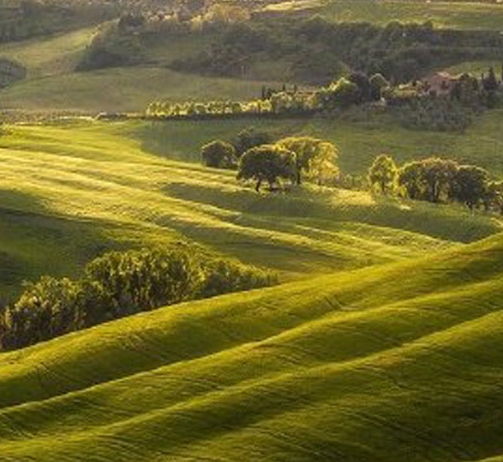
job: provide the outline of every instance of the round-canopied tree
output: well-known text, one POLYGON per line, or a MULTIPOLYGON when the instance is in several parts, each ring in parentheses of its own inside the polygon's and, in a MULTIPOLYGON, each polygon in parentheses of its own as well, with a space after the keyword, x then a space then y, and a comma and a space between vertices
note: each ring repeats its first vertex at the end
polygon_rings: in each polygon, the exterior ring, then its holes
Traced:
POLYGON ((466 204, 469 209, 471 210, 479 204, 482 203, 488 191, 488 181, 489 175, 487 171, 479 167, 467 165, 461 165, 457 171, 454 178, 454 184, 452 194, 453 197, 460 202, 466 204))
POLYGON ((201 157, 204 164, 209 167, 218 168, 227 168, 225 169, 233 168, 235 164, 235 156, 236 152, 234 146, 224 141, 217 140, 204 145, 201 149, 201 157))
POLYGON ((329 142, 320 139, 304 136, 306 137, 290 137, 280 140, 277 145, 295 153, 296 166, 296 183, 301 184, 303 174, 311 175, 313 169, 317 170, 316 173, 320 174, 320 168, 324 167, 325 171, 332 170, 335 175, 338 170, 336 164, 338 157, 338 150, 336 146, 329 142), (329 169, 329 163, 332 164, 329 169))
POLYGON ((247 180, 252 179, 256 182, 255 189, 258 192, 261 186, 264 181, 268 183, 271 189, 275 187, 280 179, 288 179, 294 182, 296 173, 295 160, 295 153, 280 146, 276 145, 263 145, 250 149, 244 153, 239 162, 239 168, 237 176, 238 180, 247 180))
POLYGON ((368 173, 368 178, 371 188, 378 191, 383 194, 389 194, 394 191, 397 183, 398 175, 398 169, 392 157, 388 155, 383 154, 376 157, 368 173))

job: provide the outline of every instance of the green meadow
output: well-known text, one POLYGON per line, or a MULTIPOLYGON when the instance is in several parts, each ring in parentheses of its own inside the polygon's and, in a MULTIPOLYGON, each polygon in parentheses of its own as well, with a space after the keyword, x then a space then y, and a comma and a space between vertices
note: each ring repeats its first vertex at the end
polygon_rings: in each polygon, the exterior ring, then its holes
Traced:
POLYGON ((147 149, 172 159, 185 160, 199 162, 199 146, 213 139, 219 138, 230 141, 242 130, 251 126, 268 131, 278 138, 290 135, 307 135, 329 140, 336 144, 341 152, 340 163, 343 173, 365 174, 375 157, 382 153, 391 154, 400 164, 416 158, 422 158, 436 155, 457 160, 462 163, 476 164, 488 169, 496 175, 503 175, 503 160, 500 155, 503 148, 503 134, 499 128, 503 120, 503 110, 493 110, 479 115, 465 133, 446 133, 402 128, 387 115, 366 115, 358 111, 334 118, 320 118, 277 120, 259 120, 247 119, 243 120, 199 121, 182 121, 156 122, 130 126, 132 133, 144 140, 144 145, 147 149))
MULTIPOLYGON (((200 146, 218 138, 231 142, 240 131, 253 127, 279 138, 305 135, 331 141, 340 149, 338 163, 343 174, 364 175, 378 154, 391 154, 398 164, 435 155, 486 168, 494 180, 503 178, 503 108, 482 111, 464 133, 404 129, 389 113, 351 109, 332 117, 238 118, 233 120, 103 121, 93 116, 101 112, 141 112, 152 100, 180 101, 243 100, 258 98, 262 85, 280 86, 291 63, 286 59, 256 63, 247 76, 254 80, 198 76, 167 68, 174 59, 198 54, 213 38, 212 33, 148 42, 148 65, 74 72, 96 30, 96 26, 66 32, 24 41, 0 44, 0 55, 26 66, 27 78, 0 90, 0 113, 82 113, 38 122, 6 123, 0 127, 0 309, 18 298, 26 281, 36 281, 42 276, 80 278, 87 263, 111 250, 190 248, 198 258, 217 257, 270 271, 279 281, 276 286, 181 303, 98 325, 15 351, 0 352, 0 462, 503 462, 503 217, 455 204, 436 204, 306 183, 280 192, 255 192, 253 185, 236 181, 236 171, 209 168, 201 165, 200 146)), ((297 18, 317 13, 334 21, 386 23, 431 21, 441 28, 503 30, 503 5, 498 3, 388 0, 305 0, 277 3, 267 9, 297 18)), ((492 61, 471 61, 448 68, 449 73, 485 72, 492 61)))
POLYGON ((286 461, 342 460, 347 461, 426 461, 501 460, 502 353, 502 240, 500 235, 472 245, 442 252, 436 256, 312 278, 272 288, 176 306, 110 323, 17 352, 0 355, 0 459, 6 461, 185 461, 286 461))
POLYGON ((270 269, 280 275, 281 286, 177 305, 98 326, 19 351, 0 354, 0 461, 212 461, 259 460, 430 461, 484 460, 502 453, 501 370, 503 247, 499 220, 456 207, 376 198, 366 193, 312 187, 277 195, 259 194, 236 183, 233 173, 205 168, 193 162, 171 159, 150 148, 149 124, 82 121, 64 124, 9 126, 0 141, 2 294, 15 293, 21 280, 42 274, 77 275, 85 262, 108 249, 190 242, 204 251, 270 269))
POLYGON ((455 29, 484 30, 503 30, 503 7, 499 2, 453 1, 427 1, 405 0, 381 0, 377 1, 369 0, 328 0, 324 2, 312 3, 313 10, 334 21, 357 22, 363 21, 380 24, 386 24, 391 21, 410 22, 430 22, 439 27, 455 29))
POLYGON ((2 283, 7 293, 15 293, 23 279, 35 279, 45 272, 56 276, 77 275, 83 264, 108 249, 145 246, 157 244, 170 245, 182 240, 190 240, 209 252, 221 254, 280 272, 285 280, 301 277, 306 273, 336 271, 417 256, 428 250, 460 245, 491 234, 500 229, 499 221, 483 214, 473 216, 460 207, 436 207, 432 205, 371 197, 368 193, 313 187, 273 196, 259 195, 237 183, 235 173, 204 168, 197 161, 199 145, 220 133, 211 132, 212 125, 204 123, 205 132, 200 132, 193 122, 153 126, 145 122, 107 124, 90 120, 57 125, 9 126, 0 141, 3 176, 0 180, 2 227, 2 262, 2 283), (187 144, 177 149, 172 143, 186 139, 187 144), (198 133, 199 138, 190 136, 183 130, 198 133), (172 150, 172 157, 161 154, 172 150), (157 137, 162 129, 164 138, 157 137))

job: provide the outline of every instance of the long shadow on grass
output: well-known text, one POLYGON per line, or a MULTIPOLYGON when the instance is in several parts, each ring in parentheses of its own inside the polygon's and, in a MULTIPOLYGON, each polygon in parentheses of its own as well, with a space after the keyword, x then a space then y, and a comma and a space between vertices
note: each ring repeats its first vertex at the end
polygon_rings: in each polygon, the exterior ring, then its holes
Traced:
POLYGON ((338 223, 359 223, 408 231, 448 241, 467 243, 479 240, 501 231, 501 228, 487 216, 476 216, 457 208, 411 201, 403 202, 391 199, 375 197, 364 204, 339 202, 336 193, 324 191, 316 193, 300 189, 289 193, 273 194, 257 194, 248 189, 236 190, 224 190, 198 184, 197 187, 186 183, 173 183, 165 187, 165 193, 172 197, 206 204, 246 214, 275 217, 279 219, 292 218, 306 218, 323 220, 338 223))
POLYGON ((45 204, 36 197, 18 191, 0 190, 0 301, 7 302, 18 294, 24 280, 35 280, 45 274, 57 277, 68 276, 72 277, 77 275, 85 263, 117 245, 104 235, 106 224, 100 224, 95 221, 85 221, 57 215, 45 204))

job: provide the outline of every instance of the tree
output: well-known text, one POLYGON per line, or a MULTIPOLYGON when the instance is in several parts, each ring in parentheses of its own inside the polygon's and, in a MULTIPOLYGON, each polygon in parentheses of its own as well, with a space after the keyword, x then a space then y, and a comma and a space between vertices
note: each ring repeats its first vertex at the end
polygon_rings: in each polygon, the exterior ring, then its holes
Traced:
POLYGON ((358 85, 344 78, 340 78, 337 82, 332 83, 329 88, 330 96, 330 106, 335 107, 340 107, 345 108, 360 102, 361 94, 358 85))
POLYGON ((495 72, 493 67, 490 67, 488 73, 487 77, 483 78, 482 82, 483 84, 484 89, 489 92, 493 92, 497 90, 499 85, 496 77, 495 72))
POLYGON ((49 339, 71 331, 75 328, 75 308, 80 296, 80 286, 66 278, 60 280, 44 275, 39 282, 27 284, 24 292, 14 306, 7 308, 4 317, 4 335, 1 343, 5 349, 19 346, 23 346, 49 339))
POLYGON ((116 318, 166 305, 177 303, 192 298, 193 294, 199 290, 199 286, 202 281, 202 273, 197 263, 186 253, 176 250, 168 252, 160 250, 153 250, 145 249, 140 251, 118 252, 110 252, 88 264, 85 270, 85 279, 99 285, 103 294, 111 303, 107 308, 111 312, 111 317, 116 318))
POLYGON ((266 181, 272 190, 280 178, 288 179, 294 181, 296 172, 295 161, 295 153, 277 145, 263 145, 249 149, 244 153, 240 160, 237 178, 245 180, 252 179, 256 181, 255 189, 258 193, 263 182, 266 181))
POLYGON ((370 101, 372 97, 372 86, 367 75, 361 72, 356 72, 351 74, 348 78, 349 81, 357 85, 358 89, 358 93, 357 102, 360 103, 370 101))
MULTIPOLYGON (((331 159, 334 167, 336 168, 336 163, 338 156, 338 151, 335 145, 329 142, 320 139, 309 137, 289 137, 281 140, 277 143, 279 146, 295 153, 296 165, 296 183, 300 185, 302 181, 302 177, 303 173, 310 175, 310 169, 318 162, 314 159, 319 156, 325 157, 325 160, 331 159)), ((321 166, 321 159, 317 166, 321 166)))
POLYGON ((337 165, 338 155, 338 149, 331 143, 327 142, 319 143, 316 155, 309 160, 308 175, 311 179, 315 180, 319 186, 330 181, 338 180, 340 172, 337 165))
POLYGON ((486 211, 488 211, 492 208, 496 209, 503 216, 503 181, 490 181, 487 185, 483 200, 484 206, 486 211))
POLYGON ((258 131, 253 127, 247 128, 239 132, 234 141, 233 144, 235 148, 237 156, 241 156, 245 152, 250 149, 254 147, 266 144, 272 144, 273 138, 271 134, 267 132, 263 131, 258 131))
POLYGON ((378 73, 372 76, 369 81, 371 88, 371 98, 375 101, 379 101, 382 96, 383 90, 389 87, 389 83, 382 74, 378 73))
POLYGON ((392 157, 382 154, 375 159, 369 170, 368 177, 371 188, 377 188, 381 194, 388 194, 393 192, 396 186, 398 177, 398 169, 392 157))
POLYGON ((404 189, 407 196, 411 199, 416 200, 424 198, 424 194, 425 186, 423 174, 423 167, 421 161, 415 161, 406 164, 399 170, 398 183, 404 189))
POLYGON ((424 181, 426 185, 426 200, 434 203, 439 202, 442 197, 449 196, 453 187, 454 180, 458 167, 455 161, 436 158, 429 158, 422 161, 424 181))
POLYGON ((218 168, 232 168, 235 164, 235 156, 236 152, 234 146, 224 141, 217 140, 204 145, 201 149, 201 157, 204 164, 209 167, 218 168))
POLYGON ((399 177, 399 183, 405 190, 408 196, 412 199, 419 199, 431 202, 439 202, 444 198, 450 198, 454 192, 454 182, 458 167, 457 163, 451 160, 446 160, 438 158, 429 158, 419 161, 415 161, 407 164, 400 170, 399 177))
POLYGON ((488 172, 481 168, 467 165, 461 165, 458 169, 454 177, 453 198, 467 205, 471 210, 481 202, 482 202, 487 195, 488 191, 488 172))

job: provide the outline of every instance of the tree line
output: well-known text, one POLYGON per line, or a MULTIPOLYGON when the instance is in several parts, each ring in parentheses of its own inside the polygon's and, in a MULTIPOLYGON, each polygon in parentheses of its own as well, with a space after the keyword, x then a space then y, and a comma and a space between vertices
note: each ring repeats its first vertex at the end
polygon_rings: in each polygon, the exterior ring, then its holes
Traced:
POLYGON ((334 115, 351 107, 358 106, 370 112, 377 106, 391 115, 401 125, 410 129, 463 132, 471 123, 475 116, 485 110, 499 106, 503 103, 503 83, 496 75, 494 68, 490 67, 487 74, 482 75, 480 79, 470 74, 464 74, 456 78, 449 91, 441 95, 429 90, 426 83, 414 81, 404 85, 394 86, 380 73, 369 76, 361 72, 353 72, 315 90, 304 91, 294 84, 290 89, 285 84, 280 90, 263 86, 260 99, 249 101, 220 101, 175 103, 158 101, 150 103, 146 110, 146 117, 158 119, 191 119, 232 118, 253 116, 274 117, 291 116, 334 115))
POLYGON ((412 161, 399 167, 391 156, 383 154, 376 157, 366 176, 341 175, 338 164, 339 150, 334 144, 328 141, 308 136, 290 137, 275 140, 270 133, 249 128, 240 132, 232 142, 215 140, 201 147, 201 161, 208 167, 237 170, 237 180, 253 181, 257 193, 265 182, 271 192, 281 189, 284 184, 299 185, 306 179, 317 184, 364 190, 369 189, 375 193, 437 203, 457 202, 467 206, 471 210, 478 208, 503 214, 503 181, 493 179, 488 171, 478 166, 461 164, 453 160, 434 157, 412 161))
POLYGON ((399 168, 391 156, 383 154, 377 157, 370 168, 368 174, 368 178, 371 189, 376 192, 387 195, 396 195, 412 199, 438 203, 455 201, 467 206, 471 210, 482 207, 485 211, 496 211, 503 214, 503 181, 492 180, 488 171, 477 166, 460 164, 453 160, 436 157, 432 157, 407 163, 399 168))
POLYGON ((252 289, 274 284, 276 280, 271 273, 225 260, 205 257, 187 249, 182 248, 173 250, 151 249, 110 252, 86 264, 83 277, 77 280, 55 278, 44 275, 38 282, 26 284, 24 291, 17 301, 0 312, 0 349, 7 350, 24 347, 68 333, 115 319, 185 301, 215 296, 221 294, 252 289))

